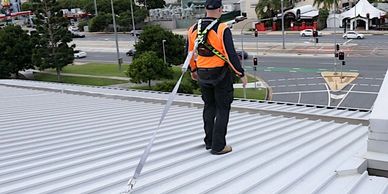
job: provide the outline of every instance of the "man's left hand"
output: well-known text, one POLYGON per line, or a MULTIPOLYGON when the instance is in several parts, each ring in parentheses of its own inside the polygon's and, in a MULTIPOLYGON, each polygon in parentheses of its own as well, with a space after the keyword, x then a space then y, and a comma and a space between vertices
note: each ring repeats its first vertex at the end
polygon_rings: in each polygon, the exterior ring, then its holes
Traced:
POLYGON ((196 80, 198 80, 198 76, 197 72, 191 72, 191 76, 192 80, 198 81, 196 80))

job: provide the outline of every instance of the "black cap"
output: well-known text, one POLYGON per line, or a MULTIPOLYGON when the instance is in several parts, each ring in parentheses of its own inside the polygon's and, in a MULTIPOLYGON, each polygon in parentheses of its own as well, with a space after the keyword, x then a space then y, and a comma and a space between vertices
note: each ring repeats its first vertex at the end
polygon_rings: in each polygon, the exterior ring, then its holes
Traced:
POLYGON ((221 7, 222 7, 222 0, 206 0, 205 4, 205 8, 209 10, 212 10, 217 9, 221 7))

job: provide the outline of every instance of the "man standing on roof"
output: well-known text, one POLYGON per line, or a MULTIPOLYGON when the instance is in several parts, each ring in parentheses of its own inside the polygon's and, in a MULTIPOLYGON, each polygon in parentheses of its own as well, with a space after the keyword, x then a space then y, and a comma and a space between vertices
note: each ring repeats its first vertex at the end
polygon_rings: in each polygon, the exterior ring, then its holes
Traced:
POLYGON ((202 97, 204 104, 203 116, 205 135, 204 141, 207 149, 211 149, 211 154, 224 154, 232 151, 232 147, 226 144, 225 136, 226 136, 230 110, 233 99, 233 83, 232 70, 242 81, 245 88, 247 80, 237 54, 235 50, 231 32, 227 25, 218 21, 222 13, 222 4, 221 0, 206 0, 205 4, 206 12, 206 17, 199 20, 197 24, 193 25, 188 32, 188 51, 193 51, 195 42, 198 41, 198 45, 195 56, 191 60, 190 64, 191 76, 193 80, 197 80, 201 89, 202 97))

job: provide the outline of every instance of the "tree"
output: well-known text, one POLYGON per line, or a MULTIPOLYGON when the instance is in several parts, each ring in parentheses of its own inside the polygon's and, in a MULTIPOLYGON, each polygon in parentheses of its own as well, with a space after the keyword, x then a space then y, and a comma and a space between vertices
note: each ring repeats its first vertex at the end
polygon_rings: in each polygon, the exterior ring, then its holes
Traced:
POLYGON ((154 25, 150 25, 145 27, 142 33, 139 38, 139 42, 135 46, 137 54, 140 54, 149 51, 154 51, 161 60, 164 57, 163 52, 163 45, 162 40, 166 40, 165 44, 165 48, 166 60, 168 64, 173 64, 177 65, 182 63, 184 59, 184 48, 185 42, 183 36, 174 34, 170 31, 168 31, 159 26, 154 25))
POLYGON ((18 72, 26 69, 33 68, 31 59, 32 51, 32 45, 30 40, 30 36, 19 26, 14 26, 10 25, 0 30, 0 78, 9 78, 13 73, 18 77, 18 72))
POLYGON ((139 83, 148 82, 148 85, 151 89, 151 80, 158 80, 162 78, 171 78, 172 76, 172 72, 171 68, 164 64, 163 60, 158 57, 155 52, 150 51, 142 54, 137 58, 133 60, 133 61, 129 67, 127 73, 127 75, 131 78, 130 81, 134 83, 139 83))
POLYGON ((59 11, 59 7, 56 0, 42 0, 41 5, 35 12, 36 18, 35 23, 37 26, 37 33, 33 33, 33 41, 35 45, 33 52, 32 60, 34 65, 38 66, 42 70, 49 68, 55 68, 57 73, 58 81, 61 81, 60 73, 63 68, 74 61, 73 49, 74 45, 70 46, 68 45, 72 40, 71 33, 67 30, 68 25, 68 21, 63 16, 61 11, 59 11))
POLYGON ((146 6, 147 10, 148 9, 163 8, 166 4, 167 3, 163 0, 137 0, 137 3, 142 4, 140 5, 146 6))
POLYGON ((319 7, 323 6, 322 7, 323 9, 327 9, 330 10, 331 8, 338 7, 339 5, 339 0, 314 0, 314 1, 313 5, 319 7))
MULTIPOLYGON (((260 0, 258 4, 256 6, 255 10, 258 18, 261 19, 266 18, 270 18, 274 17, 279 13, 281 13, 281 1, 279 0, 274 1, 272 0, 260 0)), ((285 0, 283 5, 284 9, 286 9, 292 6, 292 2, 285 0)))

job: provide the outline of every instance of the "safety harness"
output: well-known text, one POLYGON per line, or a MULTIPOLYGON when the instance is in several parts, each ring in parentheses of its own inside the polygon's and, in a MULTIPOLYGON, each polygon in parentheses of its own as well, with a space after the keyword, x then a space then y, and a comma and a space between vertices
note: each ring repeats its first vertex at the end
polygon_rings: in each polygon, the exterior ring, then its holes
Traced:
MULTIPOLYGON (((228 62, 228 60, 226 56, 225 56, 211 45, 207 41, 207 35, 209 31, 218 21, 218 19, 214 20, 202 31, 201 32, 202 21, 204 20, 200 19, 198 22, 197 27, 197 37, 196 41, 198 41, 198 49, 203 49, 203 45, 205 47, 215 55, 226 62, 228 62)), ((201 54, 197 51, 199 50, 196 50, 197 54, 201 54)))

